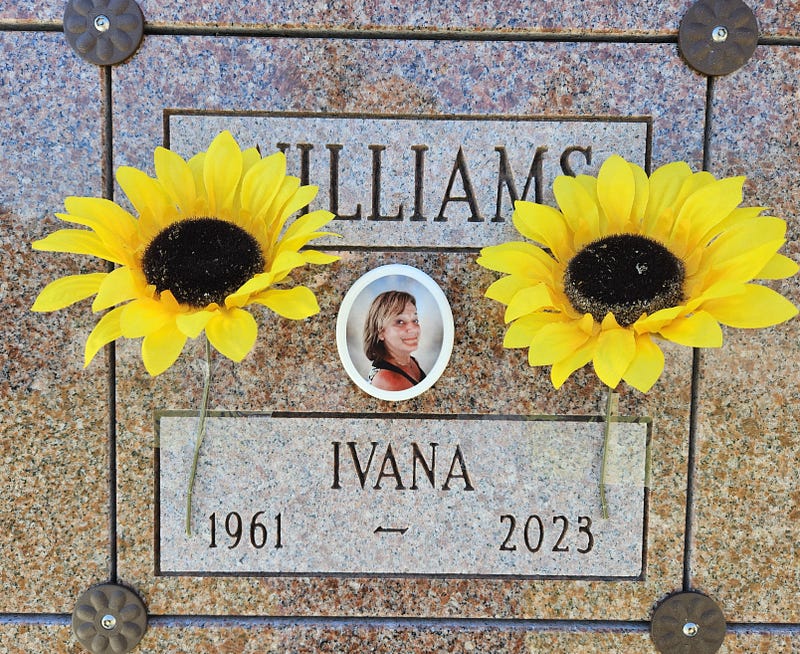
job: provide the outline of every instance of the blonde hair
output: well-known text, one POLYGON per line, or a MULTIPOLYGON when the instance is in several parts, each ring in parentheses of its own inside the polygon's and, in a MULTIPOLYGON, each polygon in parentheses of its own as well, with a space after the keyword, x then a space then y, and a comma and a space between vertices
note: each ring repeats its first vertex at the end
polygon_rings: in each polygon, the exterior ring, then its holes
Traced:
POLYGON ((403 291, 387 291, 378 295, 372 302, 365 321, 363 339, 364 354, 371 361, 382 359, 386 356, 385 346, 379 335, 387 319, 401 313, 409 302, 416 307, 416 300, 411 294, 403 291))

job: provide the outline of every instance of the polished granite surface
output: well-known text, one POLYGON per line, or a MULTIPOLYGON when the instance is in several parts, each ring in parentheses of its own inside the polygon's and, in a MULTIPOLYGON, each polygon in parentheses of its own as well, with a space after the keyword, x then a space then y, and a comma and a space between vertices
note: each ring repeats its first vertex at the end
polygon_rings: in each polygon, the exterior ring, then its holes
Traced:
MULTIPOLYGON (((0 353, 0 453, 0 556, 0 652, 80 652, 68 624, 78 595, 94 584, 116 581, 137 591, 153 620, 137 652, 360 652, 655 652, 648 627, 655 605, 681 589, 705 593, 721 606, 730 627, 720 652, 800 652, 800 514, 800 424, 796 415, 799 321, 757 331, 726 330, 723 349, 701 351, 695 363, 690 349, 669 345, 665 375, 647 395, 624 388, 620 401, 622 414, 653 417, 646 576, 639 581, 295 577, 167 577, 154 574, 154 410, 198 408, 201 390, 200 345, 189 347, 174 368, 153 380, 143 369, 137 342, 123 341, 83 371, 83 342, 95 319, 83 304, 50 315, 28 311, 38 289, 55 276, 103 269, 88 257, 32 253, 29 243, 54 230, 65 196, 107 194, 108 166, 133 165, 152 173, 152 150, 164 137, 165 109, 438 115, 650 116, 653 167, 678 158, 722 176, 747 174, 746 204, 765 206, 789 222, 785 254, 800 260, 797 46, 798 21, 793 3, 752 2, 764 38, 749 63, 729 76, 708 80, 688 67, 676 51, 677 26, 690 3, 536 3, 434 3, 425 11, 381 2, 285 3, 279 6, 141 2, 150 29, 135 57, 111 69, 99 69, 77 57, 59 32, 63 3, 9 2, 0 7, 0 96, 4 113, 0 134, 0 246, 4 255, 0 290, 6 309, 0 353), (214 35, 212 25, 248 27, 265 32, 214 35), (430 30, 454 32, 439 41, 416 38, 430 30), (568 32, 570 39, 548 39, 550 32, 568 32)), ((316 290, 322 314, 298 324, 263 314, 257 347, 240 365, 218 358, 210 407, 219 410, 382 413, 394 405, 363 394, 343 376, 335 348, 335 316, 344 293, 364 272, 387 263, 408 263, 434 276, 448 295, 458 328, 450 365, 432 390, 407 402, 403 410, 419 414, 599 414, 606 392, 591 372, 581 371, 558 393, 541 370, 528 368, 520 351, 502 349, 502 312, 481 293, 496 276, 474 264, 474 252, 449 248, 341 248, 341 261, 300 276, 316 290)), ((800 301, 797 277, 775 285, 797 305, 800 301)))

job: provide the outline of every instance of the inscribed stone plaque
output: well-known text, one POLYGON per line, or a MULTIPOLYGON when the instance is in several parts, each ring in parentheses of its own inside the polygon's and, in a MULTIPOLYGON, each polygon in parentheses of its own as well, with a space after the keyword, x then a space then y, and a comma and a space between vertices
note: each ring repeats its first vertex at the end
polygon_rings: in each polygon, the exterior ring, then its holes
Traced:
POLYGON ((585 117, 559 118, 520 116, 418 116, 344 115, 250 112, 211 113, 170 110, 166 112, 165 143, 184 157, 207 148, 214 135, 227 128, 244 148, 257 145, 263 154, 283 150, 287 157, 288 172, 321 189, 311 209, 328 209, 338 216, 331 229, 343 237, 326 241, 338 247, 479 247, 519 236, 510 223, 515 199, 552 203, 552 181, 560 174, 595 174, 604 160, 614 153, 648 168, 652 125, 648 117, 585 117))
POLYGON ((646 475, 650 420, 622 418, 612 423, 605 472, 608 519, 601 517, 599 497, 600 470, 603 451, 603 423, 596 419, 512 416, 419 416, 356 414, 210 414, 195 486, 192 538, 184 534, 186 494, 198 417, 190 412, 162 412, 159 416, 156 478, 156 572, 161 575, 444 576, 468 577, 641 579, 644 575, 647 510, 646 475))

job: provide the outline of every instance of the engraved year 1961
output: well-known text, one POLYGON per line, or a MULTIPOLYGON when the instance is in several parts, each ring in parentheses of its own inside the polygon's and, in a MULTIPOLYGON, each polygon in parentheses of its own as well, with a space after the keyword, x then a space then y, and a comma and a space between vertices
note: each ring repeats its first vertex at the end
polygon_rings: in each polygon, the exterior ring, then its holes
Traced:
POLYGON ((265 511, 259 511, 253 514, 249 521, 236 511, 231 511, 223 518, 215 513, 209 514, 210 528, 210 539, 209 548, 217 548, 217 532, 225 530, 222 536, 226 541, 228 549, 234 549, 241 545, 259 549, 264 548, 269 542, 276 549, 282 548, 282 516, 280 512, 275 515, 271 525, 264 521, 265 511))
POLYGON ((538 553, 544 545, 553 546, 551 551, 564 553, 570 551, 574 547, 579 554, 588 554, 594 547, 594 536, 591 530, 592 524, 591 518, 587 516, 578 516, 576 525, 572 524, 566 515, 553 515, 551 524, 536 514, 531 514, 522 522, 518 523, 517 518, 509 513, 500 516, 500 523, 507 523, 507 533, 503 542, 498 548, 502 551, 517 551, 517 545, 520 541, 519 531, 521 531, 521 542, 530 553, 538 553))

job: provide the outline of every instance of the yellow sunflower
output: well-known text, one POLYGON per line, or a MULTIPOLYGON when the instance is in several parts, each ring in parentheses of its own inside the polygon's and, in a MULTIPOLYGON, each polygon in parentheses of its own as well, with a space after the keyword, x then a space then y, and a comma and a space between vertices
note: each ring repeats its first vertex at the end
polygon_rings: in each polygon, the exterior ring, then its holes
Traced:
POLYGON ((178 358, 188 338, 197 338, 204 330, 211 345, 228 358, 238 362, 253 348, 257 335, 257 323, 246 307, 260 304, 289 319, 303 319, 320 311, 314 293, 306 287, 274 288, 296 268, 309 263, 326 265, 338 257, 303 248, 309 241, 329 233, 320 231, 334 216, 325 210, 312 211, 287 224, 289 218, 311 202, 319 189, 300 185, 299 179, 286 175, 285 156, 279 152, 263 158, 255 148, 242 151, 230 132, 224 131, 202 152, 188 160, 160 146, 154 153, 156 178, 130 166, 118 169, 116 179, 138 214, 138 218, 110 200, 72 196, 65 200, 66 214, 56 214, 60 219, 89 229, 61 229, 32 244, 35 250, 93 255, 118 265, 112 272, 73 275, 57 279, 42 289, 31 310, 52 312, 94 295, 94 312, 108 309, 86 340, 85 366, 104 345, 120 337, 141 338, 144 367, 154 376, 168 369, 178 358))
POLYGON ((778 252, 785 241, 786 223, 779 218, 761 215, 762 207, 740 208, 744 177, 717 179, 707 172, 693 173, 685 162, 668 163, 648 177, 643 169, 615 155, 603 164, 597 176, 557 177, 552 188, 560 210, 523 200, 515 203, 514 226, 527 240, 482 248, 478 263, 488 269, 507 274, 489 287, 485 295, 506 305, 505 320, 509 325, 503 342, 506 348, 529 348, 528 359, 531 366, 551 365, 551 381, 558 389, 574 371, 591 362, 600 380, 613 389, 623 380, 643 393, 649 390, 663 372, 664 356, 656 340, 660 338, 691 347, 719 347, 724 339, 720 324, 741 328, 760 328, 777 324, 797 315, 797 308, 779 293, 752 280, 788 278, 798 270, 797 264, 778 252))

